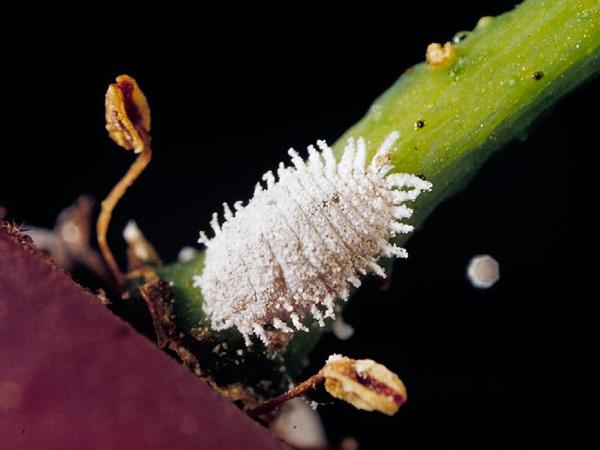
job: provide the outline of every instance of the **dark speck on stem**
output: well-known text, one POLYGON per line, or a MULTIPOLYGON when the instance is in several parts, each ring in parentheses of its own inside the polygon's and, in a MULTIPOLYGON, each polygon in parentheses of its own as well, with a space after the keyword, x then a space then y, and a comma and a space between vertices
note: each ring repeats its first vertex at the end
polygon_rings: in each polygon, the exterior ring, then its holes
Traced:
POLYGON ((541 80, 544 76, 544 73, 541 71, 537 71, 533 73, 533 78, 537 81, 541 80))
POLYGON ((417 120, 415 124, 416 128, 424 128, 426 124, 424 120, 417 120))

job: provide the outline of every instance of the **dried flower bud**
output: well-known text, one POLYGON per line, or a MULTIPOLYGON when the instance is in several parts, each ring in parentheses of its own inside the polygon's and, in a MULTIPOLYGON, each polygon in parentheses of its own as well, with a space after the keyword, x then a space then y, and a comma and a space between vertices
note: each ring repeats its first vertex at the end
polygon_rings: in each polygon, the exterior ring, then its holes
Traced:
POLYGON ((325 379, 325 387, 331 395, 347 402, 359 409, 370 411, 378 411, 391 416, 396 413, 401 405, 407 400, 406 388, 398 376, 382 365, 370 359, 356 360, 339 355, 331 355, 321 372, 325 379))
POLYGON ((105 97, 105 112, 106 128, 110 136, 117 144, 126 149, 132 150, 136 153, 141 153, 144 149, 151 122, 150 109, 146 98, 134 79, 127 75, 121 75, 116 78, 116 83, 110 84, 105 97))
POLYGON ((359 287, 359 277, 369 272, 385 277, 385 272, 376 262, 382 257, 407 257, 406 251, 388 242, 395 234, 412 232, 412 226, 401 222, 413 213, 408 205, 432 185, 413 174, 391 173, 388 155, 399 134, 395 131, 385 139, 370 164, 366 165, 366 140, 349 139, 340 162, 336 161, 330 147, 323 141, 318 141, 320 152, 310 145, 308 161, 304 162, 292 148, 289 152, 295 167, 285 167, 282 162, 277 170, 278 182, 272 172, 265 173, 266 189, 258 183, 253 197, 245 207, 239 201, 234 206, 235 213, 225 204, 224 223, 219 225, 216 212, 211 223, 215 236, 210 239, 202 232, 200 241, 207 246, 204 272, 194 279, 194 285, 202 289, 205 310, 211 317, 213 329, 220 330, 235 326, 249 343, 250 334, 256 335, 268 346, 284 335, 291 336, 294 330, 307 330, 304 319, 311 316, 323 327, 325 317, 335 317, 335 301, 349 297, 350 286, 359 287))
POLYGON ((248 410, 250 415, 258 417, 269 413, 285 402, 302 395, 324 382, 326 390, 333 396, 349 403, 358 409, 370 411, 378 411, 391 416, 396 413, 401 405, 406 402, 407 396, 405 387, 399 377, 382 365, 370 359, 355 360, 341 355, 334 354, 329 357, 324 366, 319 372, 280 396, 271 399, 259 406, 248 410))
POLYGON ((106 128, 111 138, 119 145, 128 150, 133 150, 138 156, 125 175, 113 188, 101 205, 101 212, 97 221, 97 237, 99 246, 103 256, 112 273, 113 277, 117 283, 123 282, 123 274, 120 270, 107 242, 107 233, 113 210, 126 191, 140 175, 151 161, 152 153, 149 134, 151 121, 150 109, 146 98, 134 79, 127 75, 121 75, 116 78, 116 83, 110 84, 105 96, 105 112, 106 128))

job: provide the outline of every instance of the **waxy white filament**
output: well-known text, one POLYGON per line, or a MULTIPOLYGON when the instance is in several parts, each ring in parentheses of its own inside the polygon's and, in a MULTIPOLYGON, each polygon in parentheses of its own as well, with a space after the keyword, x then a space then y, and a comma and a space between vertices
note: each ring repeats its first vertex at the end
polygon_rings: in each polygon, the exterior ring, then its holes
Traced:
POLYGON ((304 162, 293 149, 288 150, 294 167, 284 167, 282 162, 277 171, 278 181, 271 171, 262 176, 267 186, 257 185, 253 197, 245 207, 241 202, 234 203, 234 212, 224 203, 224 223, 219 225, 216 212, 211 222, 215 235, 211 240, 202 232, 199 241, 207 247, 204 272, 194 279, 194 285, 201 288, 204 299, 204 309, 211 319, 213 329, 220 330, 235 326, 249 345, 251 335, 255 334, 268 346, 278 335, 306 329, 305 320, 310 315, 323 327, 325 318, 335 316, 335 300, 348 298, 349 285, 360 286, 359 276, 371 272, 385 278, 384 270, 376 263, 380 257, 407 257, 406 251, 388 242, 396 233, 409 233, 414 228, 400 221, 411 216, 413 210, 404 203, 417 199, 421 192, 431 189, 430 183, 414 175, 399 173, 390 174, 389 153, 399 134, 394 132, 386 138, 367 167, 365 139, 349 139, 340 162, 336 161, 330 147, 323 141, 317 141, 320 152, 310 145, 308 161, 304 162))

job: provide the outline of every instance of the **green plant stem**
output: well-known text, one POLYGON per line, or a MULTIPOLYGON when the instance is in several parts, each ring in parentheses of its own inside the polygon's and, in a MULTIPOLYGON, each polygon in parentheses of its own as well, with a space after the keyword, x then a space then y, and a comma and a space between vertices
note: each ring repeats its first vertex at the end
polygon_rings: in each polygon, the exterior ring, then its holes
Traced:
MULTIPOLYGON (((454 43, 455 57, 447 64, 438 68, 423 62, 410 69, 372 105, 367 115, 343 135, 333 147, 339 156, 347 138, 362 136, 372 143, 369 149, 375 149, 391 131, 400 131, 400 137, 392 154, 392 162, 396 171, 423 175, 434 184, 433 191, 420 197, 416 203, 412 223, 418 227, 439 203, 462 188, 491 154, 511 140, 523 136, 540 115, 563 96, 600 72, 600 2, 596 0, 527 0, 514 10, 495 18, 484 19, 462 41, 454 43)), ((200 256, 188 263, 168 266, 160 270, 160 275, 173 283, 176 294, 176 313, 182 329, 189 329, 192 324, 208 326, 202 311, 202 299, 199 289, 191 287, 191 274, 201 273, 204 258, 200 256)), ((320 336, 321 331, 315 327, 308 333, 298 332, 288 347, 286 359, 287 370, 293 372, 320 336)), ((401 245, 410 236, 402 235, 398 240, 401 245)), ((255 346, 254 352, 259 352, 260 346, 255 346)))
MULTIPOLYGON (((333 148, 339 155, 347 138, 362 136, 374 143, 369 149, 374 150, 390 132, 397 130, 401 133, 392 160, 396 171, 425 175, 434 185, 431 194, 420 196, 411 222, 418 226, 440 202, 462 188, 491 154, 512 139, 523 136, 537 118, 555 102, 574 88, 600 72, 600 2, 596 0, 528 0, 514 10, 495 18, 485 19, 459 43, 455 44, 456 56, 450 64, 440 68, 423 63, 412 67, 372 105, 367 115, 340 138, 333 148), (425 125, 419 129, 417 121, 425 125)), ((402 234, 398 242, 405 242, 411 236, 402 234)))

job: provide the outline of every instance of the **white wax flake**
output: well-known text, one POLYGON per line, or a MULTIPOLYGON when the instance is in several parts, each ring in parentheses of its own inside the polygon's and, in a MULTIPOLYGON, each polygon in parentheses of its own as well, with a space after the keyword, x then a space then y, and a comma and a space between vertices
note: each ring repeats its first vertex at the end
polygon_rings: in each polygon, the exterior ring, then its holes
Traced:
POLYGON ((344 355, 334 353, 329 356, 326 362, 326 364, 342 361, 343 360, 347 358, 343 356, 344 355))
POLYGON ((492 286, 498 281, 500 277, 499 264, 491 255, 479 255, 472 258, 469 263, 467 269, 467 277, 473 286, 477 288, 484 289, 490 288, 492 286))
POLYGON ((145 239, 137 223, 133 220, 129 220, 126 225, 123 231, 123 237, 133 251, 136 257, 143 261, 147 260, 150 256, 147 247, 140 243, 145 239))
POLYGON ((137 224, 134 220, 129 220, 126 225, 123 231, 123 236, 125 240, 129 243, 137 240, 141 238, 142 234, 137 224))
POLYGON ((325 318, 335 318, 335 301, 347 299, 352 285, 357 287, 360 283, 359 276, 370 272, 385 278, 385 271, 376 263, 380 257, 407 257, 406 251, 388 242, 395 234, 412 232, 412 227, 399 221, 409 218, 413 211, 406 203, 414 201, 423 191, 431 190, 431 184, 417 176, 403 173, 388 174, 392 168, 389 154, 399 135, 393 131, 383 142, 367 167, 367 144, 363 138, 348 140, 341 159, 337 162, 330 147, 323 141, 317 141, 318 150, 313 146, 308 146, 308 158, 305 162, 293 149, 288 150, 294 167, 285 167, 282 162, 275 173, 267 172, 263 177, 265 185, 257 184, 253 197, 245 207, 238 201, 232 210, 224 204, 224 222, 220 225, 216 212, 210 222, 215 236, 209 239, 202 231, 199 241, 207 247, 204 272, 194 278, 194 285, 202 290, 205 311, 210 316, 213 329, 220 330, 235 326, 250 345, 250 335, 257 335, 268 347, 273 337, 299 330, 307 331, 305 321, 310 315, 323 327, 325 318))

